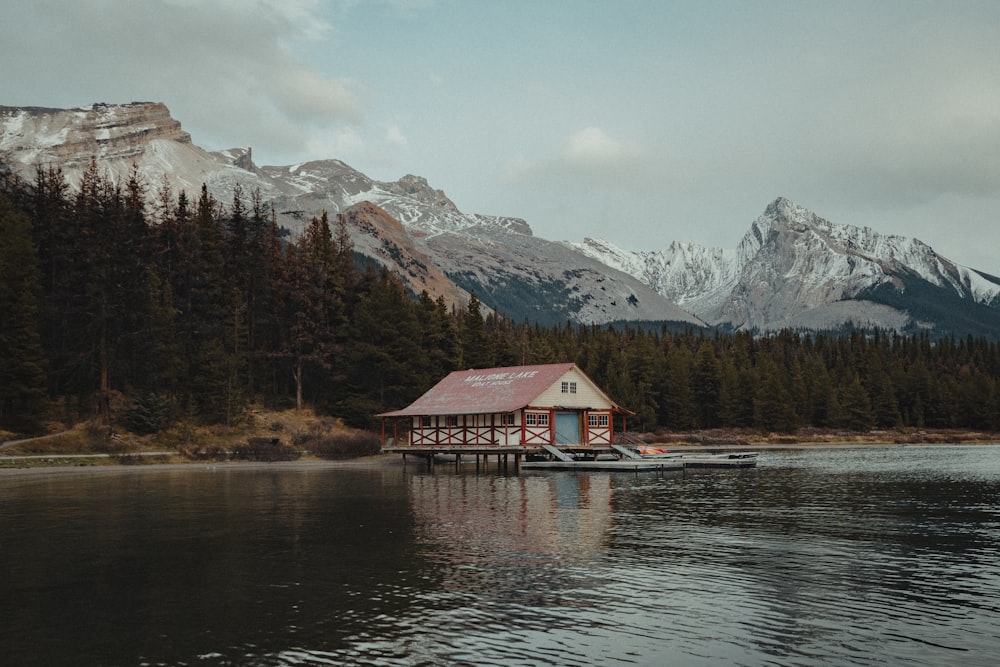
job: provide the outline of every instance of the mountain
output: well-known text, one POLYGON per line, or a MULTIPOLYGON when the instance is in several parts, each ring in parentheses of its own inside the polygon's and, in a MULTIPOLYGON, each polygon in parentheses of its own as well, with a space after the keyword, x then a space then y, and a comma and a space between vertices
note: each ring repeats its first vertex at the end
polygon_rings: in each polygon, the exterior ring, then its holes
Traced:
POLYGON ((421 176, 407 175, 394 182, 378 182, 335 158, 284 166, 257 166, 248 147, 211 152, 198 147, 162 103, 137 102, 123 105, 99 104, 66 110, 29 107, 0 107, 0 166, 32 181, 36 167, 59 166, 73 188, 92 159, 113 182, 123 183, 136 168, 154 193, 165 186, 194 196, 204 184, 220 202, 231 203, 237 183, 245 194, 256 191, 274 207, 279 224, 296 234, 323 211, 344 216, 357 251, 397 273, 414 293, 424 290, 460 308, 474 291, 484 304, 515 319, 548 324, 629 321, 673 322, 685 326, 761 330, 781 329, 837 330, 847 326, 993 335, 1000 330, 1000 279, 951 262, 918 240, 879 234, 871 229, 834 224, 785 199, 779 197, 756 219, 736 249, 709 248, 675 242, 662 251, 627 252, 606 241, 587 238, 582 243, 554 242, 534 236, 527 222, 519 218, 465 213, 421 176))
POLYGON ((135 167, 154 191, 167 184, 175 193, 184 189, 194 196, 204 183, 219 201, 230 202, 237 183, 246 194, 256 190, 274 206, 279 224, 296 233, 322 212, 345 215, 356 250, 398 273, 415 294, 423 289, 453 305, 462 306, 474 290, 486 306, 500 309, 509 316, 549 324, 569 320, 583 323, 643 319, 672 320, 698 326, 703 323, 630 275, 612 269, 561 244, 534 237, 528 224, 519 218, 462 213, 443 191, 431 187, 423 177, 407 175, 394 182, 378 182, 338 160, 313 161, 289 166, 257 166, 249 148, 210 152, 196 146, 163 104, 138 102, 121 105, 98 104, 69 110, 0 107, 0 162, 30 181, 37 166, 60 166, 72 187, 93 159, 111 180, 123 184, 135 167))
POLYGON ((579 251, 636 277, 708 323, 734 329, 776 330, 787 328, 814 330, 836 330, 846 326, 874 327, 904 331, 934 330, 963 333, 972 332, 995 336, 1000 324, 1000 279, 957 264, 937 254, 931 247, 916 239, 880 234, 869 228, 834 224, 786 199, 778 198, 756 219, 736 249, 707 248, 691 244, 673 243, 663 251, 627 252, 606 241, 588 238, 575 246, 579 251))

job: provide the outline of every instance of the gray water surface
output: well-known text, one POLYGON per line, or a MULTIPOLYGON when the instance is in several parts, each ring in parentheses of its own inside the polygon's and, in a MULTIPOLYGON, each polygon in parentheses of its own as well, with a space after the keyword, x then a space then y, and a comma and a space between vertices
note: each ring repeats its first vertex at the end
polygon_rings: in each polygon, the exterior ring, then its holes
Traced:
POLYGON ((0 664, 20 665, 996 665, 1000 657, 1000 446, 898 446, 762 452, 757 469, 634 473, 510 472, 439 466, 431 473, 419 465, 302 466, 105 469, 66 475, 0 473, 0 664))

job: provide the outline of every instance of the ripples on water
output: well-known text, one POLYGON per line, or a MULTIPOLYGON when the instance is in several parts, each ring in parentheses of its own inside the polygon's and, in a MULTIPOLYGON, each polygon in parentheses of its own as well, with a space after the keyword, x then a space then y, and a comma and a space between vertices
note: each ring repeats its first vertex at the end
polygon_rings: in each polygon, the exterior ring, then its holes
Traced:
POLYGON ((516 475, 440 466, 431 474, 418 466, 354 469, 123 475, 9 485, 0 477, 0 560, 12 593, 0 605, 0 624, 21 639, 0 641, 26 664, 388 665, 994 665, 1000 650, 1000 510, 1000 446, 900 447, 764 452, 757 469, 626 474, 526 473, 516 475))

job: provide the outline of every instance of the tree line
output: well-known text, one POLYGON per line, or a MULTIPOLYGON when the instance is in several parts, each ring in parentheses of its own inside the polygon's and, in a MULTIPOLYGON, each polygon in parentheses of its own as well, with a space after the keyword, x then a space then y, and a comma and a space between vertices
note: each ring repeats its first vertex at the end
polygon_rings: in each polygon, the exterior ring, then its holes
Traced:
POLYGON ((860 430, 903 427, 1000 429, 1000 352, 996 340, 857 331, 837 336, 783 332, 762 336, 630 324, 545 326, 515 322, 485 308, 473 294, 464 307, 449 306, 442 298, 410 293, 398 277, 355 252, 344 217, 315 216, 296 238, 280 227, 259 191, 246 193, 237 184, 230 202, 218 202, 204 185, 195 200, 163 183, 153 189, 134 168, 125 183, 115 183, 92 162, 73 191, 59 168, 38 169, 32 183, 5 174, 0 183, 0 429, 32 433, 48 420, 72 421, 100 412, 105 420, 125 418, 134 431, 154 431, 177 419, 222 424, 238 421, 250 404, 279 408, 309 406, 359 427, 372 426, 377 413, 407 405, 451 370, 573 361, 620 405, 634 411, 629 430, 735 427, 787 431, 804 426, 860 430), (126 406, 123 414, 110 415, 112 402, 126 406))

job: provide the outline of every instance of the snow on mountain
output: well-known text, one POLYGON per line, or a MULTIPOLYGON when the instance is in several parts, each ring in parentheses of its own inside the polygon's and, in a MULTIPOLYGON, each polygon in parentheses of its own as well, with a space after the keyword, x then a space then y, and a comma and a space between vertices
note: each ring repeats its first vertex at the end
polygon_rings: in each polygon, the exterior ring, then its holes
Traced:
POLYGON ((709 311, 713 305, 720 307, 735 285, 739 277, 736 258, 736 251, 674 242, 665 251, 626 251, 606 241, 587 237, 582 243, 570 245, 589 257, 596 259, 615 269, 630 274, 690 312, 700 310, 709 311))
POLYGON ((113 181, 124 182, 134 165, 154 190, 165 180, 175 192, 185 190, 194 196, 204 183, 217 200, 230 203, 237 183, 246 195, 257 189, 274 208, 279 224, 297 234, 314 216, 343 214, 357 249, 396 272, 416 293, 425 288, 434 296, 443 295, 449 303, 460 304, 474 289, 487 307, 499 307, 513 318, 548 322, 606 322, 619 319, 672 319, 699 325, 703 323, 633 277, 607 267, 564 246, 533 237, 529 224, 519 218, 462 213, 443 191, 430 186, 424 178, 409 174, 393 182, 378 182, 335 158, 286 166, 256 166, 248 148, 209 152, 196 146, 163 104, 134 103, 125 105, 98 105, 68 110, 0 108, 0 163, 6 163, 30 182, 37 166, 61 166, 72 188, 92 159, 113 181))
POLYGON ((218 200, 228 203, 237 184, 246 192, 259 189, 265 200, 273 201, 280 223, 297 232, 324 209, 332 216, 365 200, 376 204, 414 232, 428 236, 488 224, 516 233, 532 233, 523 219, 463 214, 441 190, 432 189, 423 177, 407 175, 394 182, 377 182, 338 160, 322 160, 281 167, 259 167, 252 162, 250 148, 209 152, 195 145, 162 103, 135 102, 121 105, 98 104, 67 110, 34 108, 0 107, 0 157, 28 180, 33 179, 36 166, 60 166, 72 188, 93 159, 103 171, 114 182, 125 182, 134 165, 150 187, 159 188, 165 178, 175 192, 185 190, 194 197, 204 183, 218 200))
POLYGON ((601 240, 587 239, 574 247, 607 265, 629 273, 709 323, 740 328, 778 329, 787 327, 834 328, 848 324, 900 329, 915 319, 897 307, 868 301, 866 297, 884 285, 905 292, 907 282, 916 278, 978 304, 995 305, 1000 301, 1000 281, 950 261, 917 239, 879 233, 867 227, 834 224, 784 198, 778 198, 756 219, 735 250, 676 243, 661 251, 628 252, 601 240))
POLYGON ((557 243, 534 237, 528 223, 519 218, 462 213, 444 192, 417 175, 407 175, 394 182, 378 182, 337 159, 321 160, 286 166, 255 166, 249 147, 210 152, 196 146, 163 104, 142 102, 120 105, 98 104, 68 110, 0 107, 0 166, 32 181, 37 167, 61 167, 72 189, 93 159, 111 180, 122 183, 136 167, 154 194, 163 184, 194 197, 204 184, 220 202, 230 203, 237 183, 245 194, 257 191, 274 208, 279 224, 297 234, 313 216, 345 214, 357 248, 398 273, 416 293, 424 288, 457 304, 473 290, 484 304, 521 321, 594 323, 647 320, 765 330, 782 328, 831 329, 849 324, 897 329, 950 326, 956 319, 980 332, 1000 329, 1000 279, 951 262, 917 239, 881 234, 869 228, 832 223, 782 197, 774 201, 752 224, 736 248, 724 249, 674 242, 661 251, 627 252, 609 242, 587 237, 580 243, 557 243))
POLYGON ((608 267, 576 251, 568 245, 522 234, 510 234, 490 225, 443 234, 427 239, 426 246, 439 265, 462 286, 475 293, 485 302, 512 316, 551 325, 573 321, 583 323, 600 323, 643 320, 681 322, 700 327, 706 324, 631 275, 608 267))

